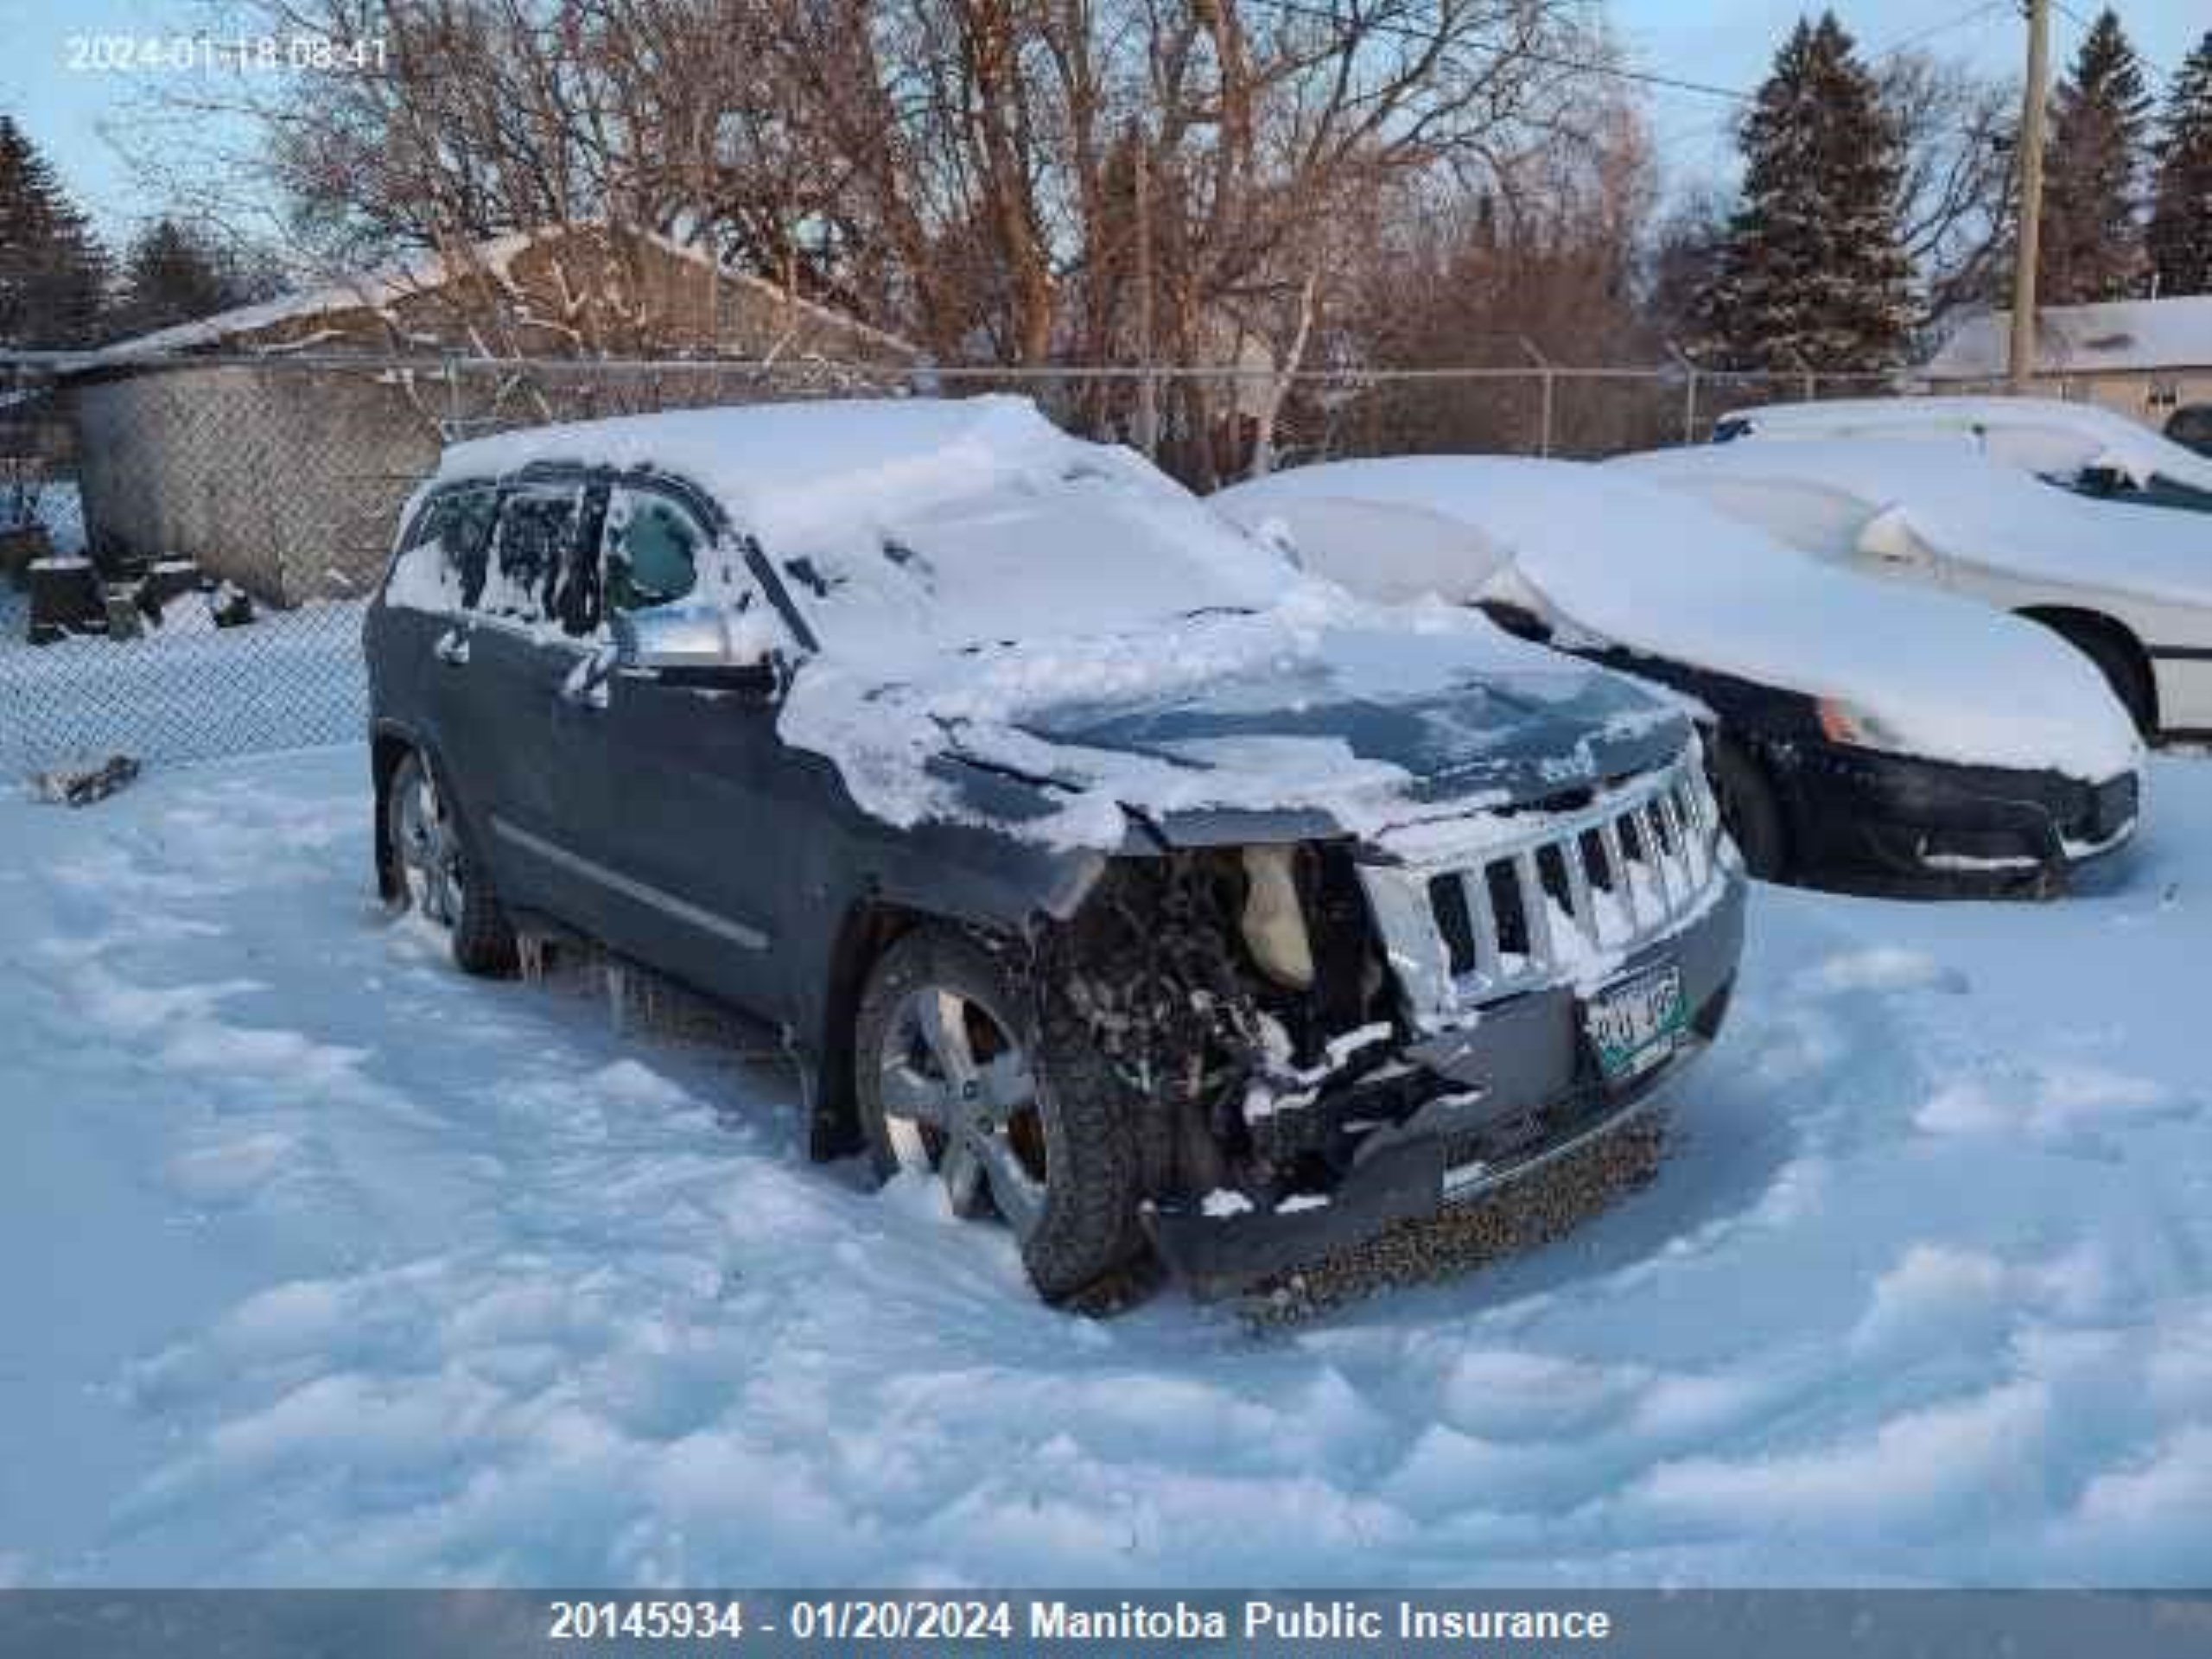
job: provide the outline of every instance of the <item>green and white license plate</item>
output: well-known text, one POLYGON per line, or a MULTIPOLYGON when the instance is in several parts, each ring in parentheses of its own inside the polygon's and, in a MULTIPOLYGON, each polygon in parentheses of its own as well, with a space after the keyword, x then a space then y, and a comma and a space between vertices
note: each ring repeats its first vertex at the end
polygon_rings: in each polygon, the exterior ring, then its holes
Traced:
POLYGON ((1670 1056, 1687 1029, 1687 1014, 1679 967, 1670 964, 1642 972, 1605 988, 1585 1002, 1583 1023, 1595 1050, 1603 1075, 1609 1083, 1622 1083, 1638 1077, 1670 1056))

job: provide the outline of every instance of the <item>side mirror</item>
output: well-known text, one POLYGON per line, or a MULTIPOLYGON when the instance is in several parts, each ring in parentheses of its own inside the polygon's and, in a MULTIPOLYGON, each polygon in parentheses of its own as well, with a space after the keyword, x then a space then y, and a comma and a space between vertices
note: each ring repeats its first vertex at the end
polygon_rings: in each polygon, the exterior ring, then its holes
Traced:
POLYGON ((773 695, 781 689, 782 674, 769 629, 756 613, 721 606, 677 606, 615 615, 611 621, 616 670, 626 677, 678 688, 773 695))
POLYGON ((1251 532, 1256 540, 1281 556, 1294 568, 1302 571, 1308 568, 1288 523, 1281 518, 1270 516, 1253 525, 1251 532))
POLYGON ((1904 566, 1923 566, 1931 563, 1930 550, 1918 535, 1904 506, 1893 505, 1882 510, 1861 526, 1854 548, 1859 556, 1889 564, 1904 566))

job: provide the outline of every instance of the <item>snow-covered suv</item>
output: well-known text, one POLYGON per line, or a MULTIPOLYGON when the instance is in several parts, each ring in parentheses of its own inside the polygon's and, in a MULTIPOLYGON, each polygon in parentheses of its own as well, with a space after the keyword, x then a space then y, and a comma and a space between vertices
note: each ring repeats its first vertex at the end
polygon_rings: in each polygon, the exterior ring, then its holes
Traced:
POLYGON ((579 935, 780 1026, 806 1079, 813 1150, 941 1179, 957 1211, 1004 1217, 1041 1293, 1063 1299, 1113 1284, 1154 1249, 1203 1286, 1236 1281, 1484 1189, 1621 1122, 1718 1033, 1740 952, 1742 883, 1683 715, 1622 679, 1521 643, 1467 613, 1366 606, 1245 537, 1128 451, 1074 441, 1015 399, 709 410, 540 429, 456 446, 408 508, 390 573, 368 618, 379 875, 385 893, 446 930, 464 969, 499 971, 524 937, 579 935))

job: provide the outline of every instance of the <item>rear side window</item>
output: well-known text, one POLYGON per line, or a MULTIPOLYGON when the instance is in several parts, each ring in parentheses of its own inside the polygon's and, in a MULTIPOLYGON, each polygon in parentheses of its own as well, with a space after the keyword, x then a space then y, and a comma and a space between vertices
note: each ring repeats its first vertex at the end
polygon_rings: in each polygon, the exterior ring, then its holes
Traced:
POLYGON ((487 543, 497 512, 497 493, 486 486, 448 491, 432 500, 416 516, 396 561, 385 594, 388 604, 424 610, 449 611, 474 607, 486 582, 487 543))
POLYGON ((562 617, 565 588, 573 581, 585 494, 583 486, 529 486, 511 491, 501 501, 486 573, 473 607, 484 615, 532 625, 562 617))
POLYGON ((657 492, 617 487, 609 501, 604 537, 604 593, 606 607, 613 613, 626 613, 673 602, 691 594, 697 582, 698 563, 707 543, 707 532, 692 514, 675 499, 657 492))
POLYGON ((2168 419, 2164 434, 2176 442, 2205 454, 2212 454, 2212 404, 2192 404, 2179 409, 2168 419))

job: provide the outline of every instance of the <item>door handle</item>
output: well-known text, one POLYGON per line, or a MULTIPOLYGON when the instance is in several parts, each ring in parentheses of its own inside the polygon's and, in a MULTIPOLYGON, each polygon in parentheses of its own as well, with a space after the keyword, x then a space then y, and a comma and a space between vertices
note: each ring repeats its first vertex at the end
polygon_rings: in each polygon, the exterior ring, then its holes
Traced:
POLYGON ((434 644, 433 653, 440 662, 450 667, 466 666, 469 660, 470 652, 468 638, 456 630, 450 629, 434 644))
POLYGON ((608 683, 616 663, 612 649, 602 649, 579 659, 560 687, 559 696, 564 704, 582 709, 604 709, 607 705, 608 683))

